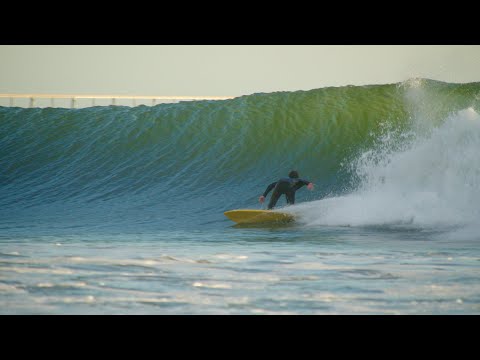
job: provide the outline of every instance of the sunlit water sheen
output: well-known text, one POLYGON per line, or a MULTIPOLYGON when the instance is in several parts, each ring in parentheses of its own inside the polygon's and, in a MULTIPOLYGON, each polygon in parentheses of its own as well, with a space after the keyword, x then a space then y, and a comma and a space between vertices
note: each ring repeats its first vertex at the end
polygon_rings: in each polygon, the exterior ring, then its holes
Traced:
POLYGON ((265 228, 239 228, 226 225, 223 229, 190 231, 160 231, 154 234, 59 236, 3 240, 0 261, 2 313, 7 314, 323 314, 471 314, 480 312, 480 259, 477 241, 456 241, 435 232, 390 229, 314 228, 308 229, 297 226, 265 228))

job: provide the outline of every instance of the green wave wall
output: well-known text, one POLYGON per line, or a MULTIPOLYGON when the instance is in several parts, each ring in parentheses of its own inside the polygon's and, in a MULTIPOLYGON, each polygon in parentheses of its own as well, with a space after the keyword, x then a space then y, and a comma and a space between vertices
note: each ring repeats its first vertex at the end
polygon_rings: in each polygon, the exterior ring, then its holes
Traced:
MULTIPOLYGON (((317 185, 316 197, 347 192, 356 184, 349 165, 356 157, 376 144, 376 140, 387 128, 399 131, 435 126, 450 113, 469 107, 479 109, 480 83, 452 84, 423 79, 414 79, 398 84, 336 87, 290 92, 260 93, 223 101, 201 101, 133 107, 94 107, 82 109, 38 108, 0 108, 0 205, 3 209, 67 203, 79 207, 102 205, 111 202, 120 207, 136 206, 140 210, 150 207, 163 208, 180 208, 184 211, 207 211, 252 205, 268 184, 294 169, 317 185)), ((299 191, 299 199, 311 199, 304 192, 299 191)))

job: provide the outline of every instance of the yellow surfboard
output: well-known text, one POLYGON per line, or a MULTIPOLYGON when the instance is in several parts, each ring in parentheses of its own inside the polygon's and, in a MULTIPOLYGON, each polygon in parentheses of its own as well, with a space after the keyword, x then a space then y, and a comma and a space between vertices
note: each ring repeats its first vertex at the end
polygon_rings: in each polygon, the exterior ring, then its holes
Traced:
POLYGON ((294 220, 294 216, 292 214, 284 213, 276 211, 268 210, 239 209, 224 212, 224 215, 233 221, 239 224, 269 223, 270 222, 289 222, 294 220))

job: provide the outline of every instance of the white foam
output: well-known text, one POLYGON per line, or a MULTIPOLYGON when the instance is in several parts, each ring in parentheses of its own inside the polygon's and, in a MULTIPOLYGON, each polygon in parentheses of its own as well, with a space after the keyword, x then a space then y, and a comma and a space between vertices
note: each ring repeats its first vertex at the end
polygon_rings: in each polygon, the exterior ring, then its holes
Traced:
POLYGON ((230 289, 233 287, 229 284, 216 282, 195 282, 191 285, 194 287, 200 287, 216 289, 230 289))
POLYGON ((292 211, 298 214, 303 222, 310 225, 354 226, 375 225, 397 225, 418 227, 461 226, 480 225, 480 116, 472 107, 449 116, 439 126, 433 126, 426 132, 427 127, 423 127, 421 132, 399 134, 387 133, 374 148, 360 155, 353 167, 361 181, 356 191, 344 196, 325 199, 297 205, 292 211))

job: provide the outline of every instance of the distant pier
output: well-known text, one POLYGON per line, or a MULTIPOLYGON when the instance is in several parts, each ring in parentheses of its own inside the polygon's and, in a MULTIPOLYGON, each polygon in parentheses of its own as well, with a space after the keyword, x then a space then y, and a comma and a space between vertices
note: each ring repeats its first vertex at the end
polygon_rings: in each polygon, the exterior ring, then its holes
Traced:
POLYGON ((160 103, 176 103, 182 101, 221 100, 225 100, 235 98, 232 96, 155 96, 147 95, 143 96, 123 95, 100 95, 78 94, 0 94, 0 106, 19 107, 51 107, 74 108, 97 106, 105 106, 114 105, 129 106, 148 105, 153 106, 160 103))

